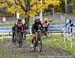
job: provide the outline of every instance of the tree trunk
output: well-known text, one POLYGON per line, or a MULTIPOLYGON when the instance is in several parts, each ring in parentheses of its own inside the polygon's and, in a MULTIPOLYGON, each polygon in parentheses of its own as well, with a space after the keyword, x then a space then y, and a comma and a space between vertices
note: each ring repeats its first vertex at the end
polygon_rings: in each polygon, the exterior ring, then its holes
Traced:
POLYGON ((25 18, 25 23, 26 25, 25 26, 28 31, 29 27, 29 17, 25 18))
POLYGON ((29 29, 29 18, 30 18, 28 14, 27 13, 30 9, 30 0, 26 0, 26 11, 25 9, 26 13, 25 21, 26 23, 26 29, 29 29))

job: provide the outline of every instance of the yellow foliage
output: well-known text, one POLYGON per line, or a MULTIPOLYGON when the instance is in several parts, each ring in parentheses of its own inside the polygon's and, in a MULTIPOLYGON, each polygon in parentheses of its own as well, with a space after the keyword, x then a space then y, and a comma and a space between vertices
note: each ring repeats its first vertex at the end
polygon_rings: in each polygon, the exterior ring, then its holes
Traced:
POLYGON ((31 11, 31 9, 28 13, 28 15, 31 17, 37 14, 36 13, 35 11, 31 11))
MULTIPOLYGON (((30 2, 31 8, 30 6, 30 11, 28 11, 28 15, 30 16, 34 16, 35 15, 39 12, 40 12, 42 8, 43 12, 45 8, 46 10, 48 7, 48 5, 53 5, 55 7, 59 7, 60 5, 60 0, 42 0, 42 4, 41 5, 41 1, 37 0, 31 0, 30 2)), ((15 1, 18 3, 19 3, 18 0, 8 0, 8 2, 12 3, 13 5, 10 7, 8 7, 8 11, 6 11, 13 14, 17 12, 19 12, 23 17, 25 15, 25 11, 23 10, 19 4, 17 5, 16 6, 15 1)), ((25 0, 20 0, 22 5, 25 7, 25 0)), ((3 4, 0 4, 0 7, 4 7, 8 5, 4 2, 3 4)))
POLYGON ((14 0, 7 0, 11 3, 14 3, 14 0))
POLYGON ((7 5, 5 2, 4 3, 0 3, 0 8, 6 7, 7 5))
POLYGON ((21 15, 25 15, 25 13, 21 8, 20 6, 13 6, 15 5, 11 6, 10 9, 9 7, 7 12, 14 14, 15 13, 20 13, 21 15))

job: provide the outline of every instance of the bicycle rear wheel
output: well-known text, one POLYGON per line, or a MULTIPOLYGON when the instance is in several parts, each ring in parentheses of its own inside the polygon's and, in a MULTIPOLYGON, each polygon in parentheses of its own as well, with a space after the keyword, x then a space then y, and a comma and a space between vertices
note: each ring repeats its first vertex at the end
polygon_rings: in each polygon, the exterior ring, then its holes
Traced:
POLYGON ((33 45, 34 51, 35 52, 36 51, 37 41, 35 38, 33 45))
POLYGON ((17 36, 17 40, 19 47, 22 47, 22 35, 20 31, 17 36))
POLYGON ((36 41, 35 39, 34 46, 34 52, 37 50, 39 52, 43 51, 42 50, 42 40, 39 41, 38 38, 36 41))
POLYGON ((39 41, 38 42, 37 48, 39 49, 37 49, 39 53, 40 52, 42 51, 42 40, 41 40, 39 41))

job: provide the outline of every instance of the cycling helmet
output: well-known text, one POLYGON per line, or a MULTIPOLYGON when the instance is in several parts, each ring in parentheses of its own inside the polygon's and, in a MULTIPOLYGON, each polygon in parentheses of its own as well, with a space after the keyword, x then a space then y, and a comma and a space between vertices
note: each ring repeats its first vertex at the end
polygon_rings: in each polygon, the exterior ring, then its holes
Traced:
POLYGON ((46 21, 49 19, 45 18, 45 22, 46 21))
POLYGON ((18 19, 18 21, 23 21, 20 19, 18 19))
POLYGON ((72 20, 70 18, 69 23, 72 23, 72 20))

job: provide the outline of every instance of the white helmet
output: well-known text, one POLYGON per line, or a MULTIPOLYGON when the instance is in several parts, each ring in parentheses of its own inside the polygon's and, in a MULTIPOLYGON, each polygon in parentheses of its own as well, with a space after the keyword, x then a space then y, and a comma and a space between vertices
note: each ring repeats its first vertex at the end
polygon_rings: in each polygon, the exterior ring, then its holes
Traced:
POLYGON ((45 21, 49 19, 45 18, 45 21))
POLYGON ((25 20, 23 19, 22 18, 22 23, 25 24, 25 20))

